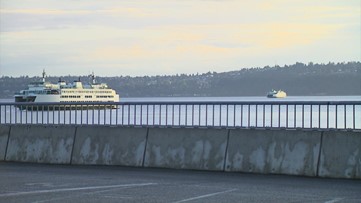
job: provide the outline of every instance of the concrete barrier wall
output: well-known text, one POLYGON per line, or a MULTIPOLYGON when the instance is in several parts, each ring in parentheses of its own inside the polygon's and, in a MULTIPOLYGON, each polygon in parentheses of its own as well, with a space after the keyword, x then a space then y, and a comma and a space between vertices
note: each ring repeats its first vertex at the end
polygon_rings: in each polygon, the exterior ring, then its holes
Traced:
POLYGON ((292 130, 241 130, 186 128, 143 128, 96 126, 72 126, 0 125, 0 160, 26 162, 66 164, 112 165, 204 170, 236 172, 245 172, 269 174, 284 174, 342 178, 361 179, 361 132, 347 132, 339 131, 327 132, 292 130))
POLYGON ((5 160, 5 156, 7 147, 10 130, 10 126, 0 125, 0 161, 4 161, 5 160))
POLYGON ((146 142, 147 128, 133 128, 111 127, 104 126, 94 127, 87 126, 77 128, 76 136, 72 158, 72 164, 85 164, 108 165, 137 166, 142 166, 146 142))
POLYGON ((319 176, 324 177, 361 179, 361 132, 324 132, 322 139, 322 146, 320 159, 319 176))
POLYGON ((28 162, 45 163, 68 164, 70 163, 71 154, 73 146, 75 130, 75 127, 67 126, 47 126, 25 125, 18 125, 11 127, 10 135, 7 150, 6 157, 6 161, 15 161, 28 162))
POLYGON ((231 130, 230 133, 226 162, 226 171, 239 172, 251 172, 267 174, 288 174, 297 175, 316 176, 317 172, 318 156, 319 156, 321 132, 309 131, 308 132, 300 131, 272 130, 231 130))
POLYGON ((186 169, 209 170, 215 170, 222 171, 224 168, 224 160, 227 142, 227 130, 213 129, 166 128, 150 128, 149 132, 144 166, 149 167, 158 167, 169 168, 186 169))

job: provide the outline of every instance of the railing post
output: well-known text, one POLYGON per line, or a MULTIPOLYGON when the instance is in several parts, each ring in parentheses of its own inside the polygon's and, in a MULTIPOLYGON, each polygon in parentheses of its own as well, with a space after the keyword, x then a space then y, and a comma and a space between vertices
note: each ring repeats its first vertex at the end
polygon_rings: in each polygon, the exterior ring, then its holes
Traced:
POLYGON ((318 102, 314 101, 307 101, 303 102, 297 101, 289 101, 247 102, 226 102, 222 101, 216 102, 204 102, 200 101, 196 102, 120 102, 108 103, 96 102, 92 103, 82 102, 52 103, 33 103, 27 102, 20 105, 7 102, 0 103, 0 124, 53 124, 64 125, 68 124, 105 125, 119 125, 118 117, 122 116, 121 125, 145 125, 149 126, 153 125, 178 126, 189 126, 228 127, 253 127, 257 128, 266 127, 270 121, 271 128, 282 128, 280 127, 292 128, 292 124, 290 124, 291 115, 293 111, 294 128, 327 129, 334 128, 338 130, 360 130, 359 121, 359 110, 361 107, 361 101, 336 101, 330 102, 322 101, 318 102), (164 109, 165 106, 165 117, 162 116, 164 109), (154 121, 150 123, 151 115, 154 121), (314 112, 317 107, 319 112, 314 112), (149 106, 153 106, 152 112, 149 106), (178 110, 174 107, 178 105, 178 110), (293 105, 293 110, 289 106, 293 105), (278 124, 274 124, 278 119, 278 124), (137 116, 140 112, 140 118, 137 116), (275 110, 275 106, 279 109, 275 110), (159 118, 155 117, 159 114, 159 118))

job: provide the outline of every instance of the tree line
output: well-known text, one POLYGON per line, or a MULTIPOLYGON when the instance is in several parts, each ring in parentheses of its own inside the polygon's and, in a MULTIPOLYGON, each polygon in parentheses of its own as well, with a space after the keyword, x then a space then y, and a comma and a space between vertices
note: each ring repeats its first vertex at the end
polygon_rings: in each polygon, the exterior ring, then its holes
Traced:
MULTIPOLYGON (((192 96, 265 96, 267 92, 273 89, 281 89, 285 91, 291 96, 312 96, 353 95, 361 95, 361 62, 333 63, 328 64, 298 63, 291 65, 267 67, 246 68, 234 71, 224 72, 219 73, 215 72, 209 72, 201 74, 188 74, 156 76, 133 77, 127 76, 97 77, 97 81, 105 83, 109 86, 117 91, 121 97, 145 97, 192 96)), ((27 84, 31 82, 40 80, 40 77, 30 77, 26 76, 18 77, 1 76, 0 81, 0 98, 12 98, 15 92, 27 88, 27 84)), ((74 80, 78 80, 79 76, 61 76, 61 79, 70 82, 74 80)), ((47 77, 47 81, 56 83, 59 77, 47 77)), ((87 75, 79 78, 84 82, 90 81, 87 75)))

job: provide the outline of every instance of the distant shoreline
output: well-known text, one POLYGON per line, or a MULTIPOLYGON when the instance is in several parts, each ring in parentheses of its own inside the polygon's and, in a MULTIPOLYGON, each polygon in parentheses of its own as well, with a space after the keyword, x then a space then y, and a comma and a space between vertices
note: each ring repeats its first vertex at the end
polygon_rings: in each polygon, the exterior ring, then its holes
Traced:
MULTIPOLYGON (((126 98, 169 97, 244 97, 265 96, 271 89, 284 90, 288 96, 336 96, 361 95, 361 62, 349 62, 347 63, 310 64, 296 63, 297 64, 282 67, 278 66, 271 67, 244 69, 222 73, 210 72, 201 74, 162 76, 155 76, 133 77, 126 76, 104 77, 97 77, 96 80, 107 84, 119 94, 121 98, 126 98)), ((32 82, 39 80, 39 77, 3 77, 0 77, 0 98, 10 98, 17 92, 23 89, 27 89, 27 85, 32 82)), ((74 81, 80 78, 76 76, 64 76, 60 78, 65 81, 74 81)), ((58 83, 59 77, 52 76, 45 79, 53 83, 58 83)), ((89 81, 89 76, 81 76, 81 81, 85 82, 89 81)))

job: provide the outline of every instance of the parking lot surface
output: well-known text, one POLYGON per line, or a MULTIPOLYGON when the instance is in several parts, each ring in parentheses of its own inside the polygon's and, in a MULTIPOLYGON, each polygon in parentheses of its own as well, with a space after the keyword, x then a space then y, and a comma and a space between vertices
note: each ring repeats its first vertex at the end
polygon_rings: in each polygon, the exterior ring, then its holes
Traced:
POLYGON ((361 180, 330 179, 279 175, 268 175, 236 173, 162 169, 122 167, 114 166, 85 166, 63 165, 52 165, 0 162, 0 202, 168 202, 172 203, 179 202, 286 202, 322 202, 326 203, 343 202, 361 202, 361 180))

